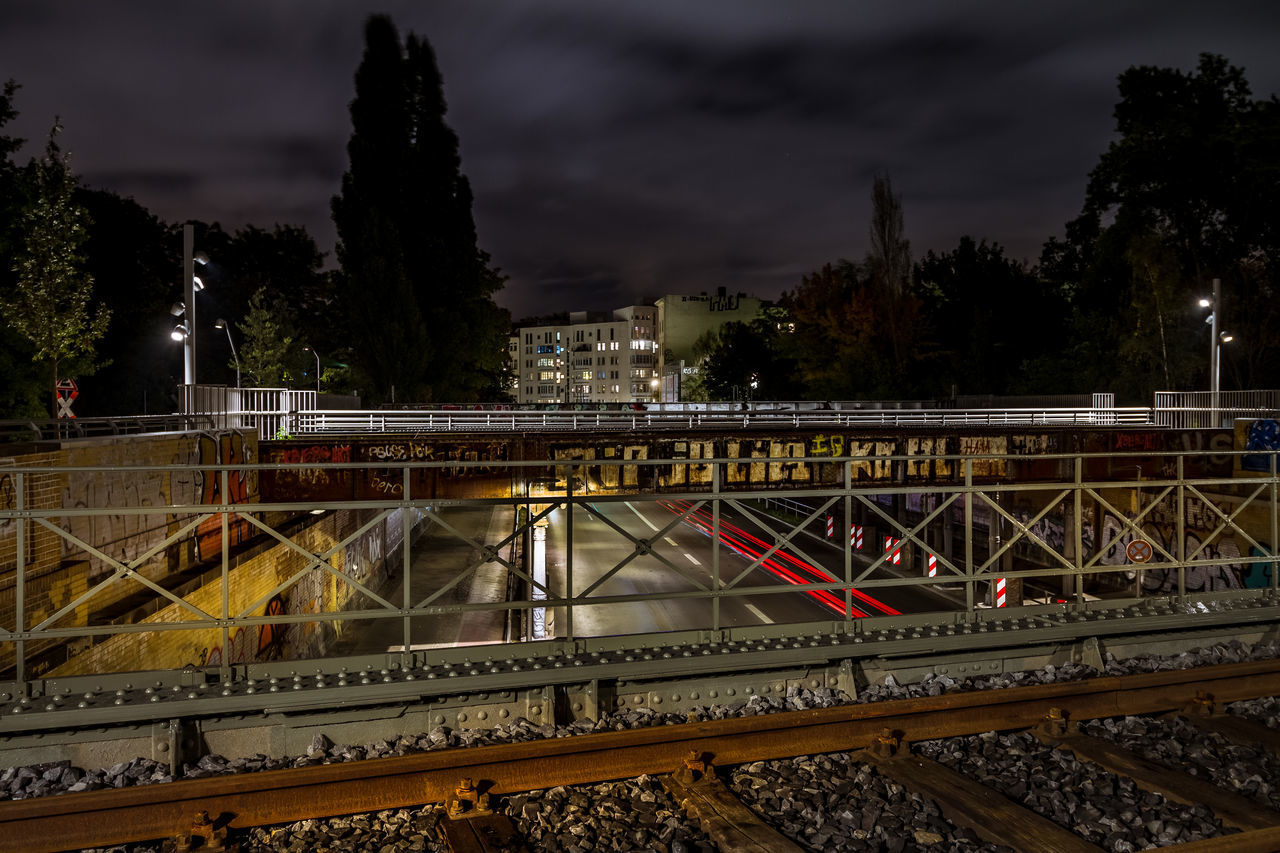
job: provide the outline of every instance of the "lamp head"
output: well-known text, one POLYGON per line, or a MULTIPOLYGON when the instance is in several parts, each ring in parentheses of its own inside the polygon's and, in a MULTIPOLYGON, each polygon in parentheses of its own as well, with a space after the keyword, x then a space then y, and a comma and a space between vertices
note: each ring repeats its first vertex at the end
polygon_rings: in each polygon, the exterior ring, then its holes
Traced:
POLYGON ((1212 306, 1212 301, 1207 298, 1200 298, 1198 301, 1198 305, 1203 308, 1207 308, 1212 306))
POLYGON ((1234 337, 1233 335, 1227 332, 1221 332, 1219 335, 1219 339, 1221 343, 1227 343, 1233 341, 1234 337))
POLYGON ((180 324, 175 326, 171 333, 171 338, 175 341, 181 342, 188 336, 189 330, 185 324, 180 324))
POLYGON ((175 317, 182 316, 185 312, 185 304, 180 301, 173 304, 170 309, 170 314, 175 317))
POLYGON ((193 261, 203 266, 209 264, 209 257, 202 251, 197 251, 193 256, 193 261))
POLYGON ((201 291, 206 287, 202 280, 199 276, 193 276, 192 282, 194 291, 197 292, 201 291))
POLYGON ((214 328, 219 330, 227 328, 227 321, 222 318, 218 318, 214 324, 214 328))

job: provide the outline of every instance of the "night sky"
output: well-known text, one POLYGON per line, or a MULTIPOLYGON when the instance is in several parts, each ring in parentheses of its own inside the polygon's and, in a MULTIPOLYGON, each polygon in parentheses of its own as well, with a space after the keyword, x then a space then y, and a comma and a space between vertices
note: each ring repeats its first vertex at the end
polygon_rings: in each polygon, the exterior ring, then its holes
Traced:
POLYGON ((517 318, 532 312, 608 308, 669 294, 726 288, 773 298, 827 261, 866 255, 872 176, 887 173, 900 194, 914 254, 953 249, 963 234, 1000 242, 1015 257, 1036 260, 1041 244, 1080 211, 1087 174, 1112 136, 1117 74, 1135 64, 1194 69, 1199 52, 1220 53, 1245 70, 1256 98, 1280 92, 1280 3, 1261 2, 903 2, 731 2, 642 0, 365 2, 77 2, 6 0, 0 8, 0 77, 21 83, 12 133, 29 139, 21 159, 37 154, 56 114, 65 127, 61 141, 86 185, 132 197, 163 219, 218 221, 223 227, 301 225, 331 254, 335 237, 328 206, 346 166, 350 98, 367 14, 388 12, 401 30, 426 36, 436 50, 465 173, 473 186, 479 243, 511 279, 499 299, 517 318))

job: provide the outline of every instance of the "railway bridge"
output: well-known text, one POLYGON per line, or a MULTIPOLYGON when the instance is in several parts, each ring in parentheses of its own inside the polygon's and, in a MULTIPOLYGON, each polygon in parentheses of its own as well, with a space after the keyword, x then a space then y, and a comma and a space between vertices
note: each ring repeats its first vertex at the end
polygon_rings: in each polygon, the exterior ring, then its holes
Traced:
POLYGON ((65 758, 98 766, 142 754, 180 767, 206 751, 229 755, 302 753, 317 733, 348 744, 443 726, 480 727, 522 716, 538 723, 590 717, 620 705, 669 710, 821 686, 853 694, 877 681, 1021 669, 1055 660, 1101 664, 1104 654, 1272 635, 1280 624, 1276 564, 1280 491, 1272 412, 1196 429, 1130 423, 1118 412, 1061 418, 967 413, 963 422, 895 423, 837 412, 724 418, 558 415, 532 423, 494 414, 418 413, 400 429, 328 422, 280 440, 214 424, 165 424, 166 431, 11 442, 0 470, 0 738, 9 765, 65 758))

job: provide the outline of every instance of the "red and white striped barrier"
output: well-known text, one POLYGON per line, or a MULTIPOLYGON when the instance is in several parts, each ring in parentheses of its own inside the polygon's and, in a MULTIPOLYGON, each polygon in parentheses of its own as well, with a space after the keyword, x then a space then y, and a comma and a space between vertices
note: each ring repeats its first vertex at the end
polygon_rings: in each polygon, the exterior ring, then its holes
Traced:
POLYGON ((932 578, 937 576, 937 557, 933 554, 929 554, 927 558, 927 576, 932 578))
POLYGON ((894 565, 899 565, 901 561, 901 551, 897 547, 901 540, 889 536, 885 536, 884 543, 884 552, 888 553, 892 552, 890 562, 894 565))
POLYGON ((830 515, 827 515, 826 520, 826 532, 827 538, 834 538, 835 522, 834 516, 830 515))
POLYGON ((858 550, 862 550, 863 546, 863 527, 860 525, 851 525, 850 534, 850 538, 851 546, 858 550))
POLYGON ((997 578, 995 588, 995 607, 1007 607, 1006 584, 1006 578, 997 578))

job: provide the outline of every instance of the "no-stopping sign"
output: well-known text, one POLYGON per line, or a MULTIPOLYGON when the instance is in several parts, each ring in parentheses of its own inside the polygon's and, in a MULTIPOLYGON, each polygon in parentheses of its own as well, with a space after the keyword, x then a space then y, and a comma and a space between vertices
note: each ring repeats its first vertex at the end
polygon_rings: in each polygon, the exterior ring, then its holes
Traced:
POLYGON ((1139 539, 1135 539, 1128 544, 1126 548, 1126 553, 1131 562, 1138 563, 1145 563, 1149 561, 1153 554, 1153 549, 1151 543, 1145 540, 1139 539))

